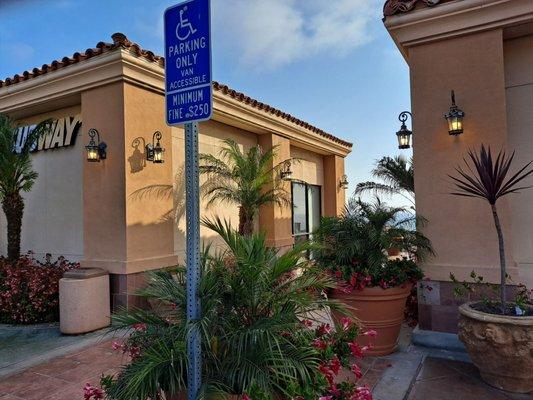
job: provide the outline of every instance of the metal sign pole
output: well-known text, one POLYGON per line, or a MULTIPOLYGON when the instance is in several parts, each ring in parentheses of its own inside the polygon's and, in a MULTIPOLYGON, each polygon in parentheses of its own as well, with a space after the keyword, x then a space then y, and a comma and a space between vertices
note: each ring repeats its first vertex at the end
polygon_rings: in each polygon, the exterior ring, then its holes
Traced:
MULTIPOLYGON (((198 292, 198 285, 200 277, 200 250, 199 217, 199 180, 198 123, 185 123, 185 153, 186 175, 186 256, 187 278, 187 321, 199 320, 201 313, 201 307, 198 292)), ((194 328, 187 337, 187 349, 189 362, 188 379, 188 399, 193 400, 197 398, 201 384, 201 341, 199 329, 194 328)))

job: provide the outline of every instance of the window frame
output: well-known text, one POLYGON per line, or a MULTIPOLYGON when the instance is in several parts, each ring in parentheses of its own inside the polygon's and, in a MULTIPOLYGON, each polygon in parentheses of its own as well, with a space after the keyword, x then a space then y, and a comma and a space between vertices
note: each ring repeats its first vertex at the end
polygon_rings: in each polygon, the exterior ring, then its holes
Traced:
POLYGON ((293 238, 305 237, 309 238, 309 236, 313 233, 309 231, 310 223, 309 200, 309 187, 318 188, 319 200, 319 219, 321 219, 323 215, 322 210, 322 185, 310 184, 305 182, 299 181, 292 181, 291 184, 291 230, 293 238), (305 189, 305 206, 306 228, 307 228, 305 233, 296 233, 295 235, 294 228, 294 184, 303 185, 305 189))

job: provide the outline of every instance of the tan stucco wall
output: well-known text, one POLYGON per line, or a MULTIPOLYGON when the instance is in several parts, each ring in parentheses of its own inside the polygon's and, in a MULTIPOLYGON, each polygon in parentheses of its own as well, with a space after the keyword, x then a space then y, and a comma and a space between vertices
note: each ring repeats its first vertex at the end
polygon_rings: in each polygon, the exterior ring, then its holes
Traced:
POLYGON ((344 158, 336 155, 323 156, 324 176, 323 200, 324 216, 337 216, 342 214, 344 210, 345 204, 346 189, 342 189, 340 186, 341 179, 345 172, 344 169, 344 158))
MULTIPOLYGON (((172 127, 172 156, 173 162, 172 169, 174 189, 175 222, 174 231, 174 252, 182 263, 184 259, 186 243, 185 232, 186 225, 185 216, 185 179, 184 175, 185 161, 185 152, 184 129, 180 127, 172 127)), ((199 152, 218 155, 223 145, 223 139, 230 138, 239 143, 244 151, 257 144, 257 138, 256 134, 236 128, 214 121, 200 122, 199 147, 199 152)), ((225 204, 216 204, 210 207, 206 207, 207 200, 201 196, 200 217, 213 217, 217 216, 223 220, 229 220, 234 228, 238 228, 238 211, 236 206, 225 204)), ((200 232, 201 240, 205 243, 212 243, 216 247, 221 244, 215 233, 205 227, 201 227, 200 232)), ((205 181, 206 177, 201 177, 200 184, 205 181)))
MULTIPOLYGON (((473 268, 488 280, 496 282, 499 278, 497 238, 489 206, 481 200, 450 196, 453 186, 447 175, 453 174, 455 166, 459 165, 470 147, 478 148, 482 142, 497 151, 507 143, 506 94, 504 78, 504 55, 501 29, 467 36, 413 47, 409 49, 413 127, 414 165, 417 212, 429 221, 423 232, 431 239, 438 255, 425 265, 426 275, 435 280, 449 280, 449 272, 454 272, 460 279, 466 277, 473 268), (465 111, 464 133, 456 138, 447 134, 447 124, 442 115, 449 110, 451 89, 455 89, 458 106, 465 111)), ((514 239, 510 234, 509 208, 506 199, 498 202, 506 240, 509 272, 516 277, 515 260, 512 253, 514 239)))
MULTIPOLYGON (((505 80, 507 112, 508 138, 508 150, 516 150, 515 161, 515 167, 523 165, 533 159, 533 35, 504 41, 505 80)), ((529 189, 510 197, 510 219, 512 228, 513 244, 513 254, 518 265, 520 279, 529 287, 533 287, 533 190, 529 189)), ((528 181, 531 184, 533 178, 528 181)))
MULTIPOLYGON (((33 168, 39 175, 31 191, 23 194, 25 201, 25 206, 22 229, 22 238, 21 245, 23 253, 30 250, 40 257, 47 253, 51 253, 55 257, 62 255, 68 259, 76 261, 83 258, 83 238, 82 185, 80 185, 80 176, 82 175, 84 138, 80 130, 74 146, 36 152, 31 155, 33 168)), ((22 119, 16 122, 19 126, 31 125, 49 118, 55 119, 80 114, 80 106, 74 106, 22 119)), ((6 255, 6 225, 3 211, 0 215, 0 254, 6 255)))

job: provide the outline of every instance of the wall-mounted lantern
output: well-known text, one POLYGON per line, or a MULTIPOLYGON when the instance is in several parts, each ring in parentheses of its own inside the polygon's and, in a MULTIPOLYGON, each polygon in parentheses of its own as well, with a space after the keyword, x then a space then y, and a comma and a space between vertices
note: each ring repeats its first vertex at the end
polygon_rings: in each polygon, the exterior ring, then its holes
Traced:
POLYGON ((349 184, 348 179, 346 174, 344 174, 341 178, 339 185, 341 189, 348 189, 349 184))
POLYGON ((292 178, 291 162, 289 161, 285 161, 282 168, 280 175, 281 179, 286 181, 290 181, 292 178))
POLYGON ((89 143, 86 147, 87 157, 87 162, 98 162, 102 160, 106 159, 107 153, 106 155, 106 150, 107 146, 105 142, 100 141, 99 133, 96 129, 92 128, 88 132, 90 139, 89 143))
POLYGON ((408 129, 405 123, 410 116, 412 121, 412 114, 408 111, 404 111, 399 114, 398 119, 402 123, 400 129, 396 134, 398 142, 399 149, 407 149, 411 147, 411 141, 412 131, 408 129))
POLYGON ((451 96, 452 104, 450 108, 448 113, 444 116, 448 123, 448 130, 449 134, 454 136, 463 133, 463 121, 465 114, 462 110, 457 107, 455 103, 455 95, 452 89, 451 96))
POLYGON ((156 131, 153 135, 152 143, 148 143, 146 146, 146 156, 148 161, 152 161, 154 163, 163 163, 163 154, 165 150, 161 145, 160 142, 162 135, 160 131, 156 131))

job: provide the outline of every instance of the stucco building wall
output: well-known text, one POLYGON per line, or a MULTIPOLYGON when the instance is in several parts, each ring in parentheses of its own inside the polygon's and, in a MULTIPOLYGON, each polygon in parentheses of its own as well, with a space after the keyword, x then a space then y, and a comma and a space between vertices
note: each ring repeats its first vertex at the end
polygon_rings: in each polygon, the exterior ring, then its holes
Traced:
MULTIPOLYGON (((521 166, 533 159, 533 35, 526 36, 504 41, 504 57, 508 139, 508 151, 516 151, 514 166, 521 166)), ((529 287, 533 287, 533 190, 523 190, 522 193, 510 196, 510 220, 512 228, 512 249, 518 269, 518 279, 529 287)))
MULTIPOLYGON (((25 200, 25 205, 22 228, 21 252, 33 251, 37 257, 42 258, 46 253, 50 253, 54 258, 62 255, 70 260, 77 261, 83 259, 84 255, 83 244, 83 186, 79 184, 84 162, 84 138, 80 129, 74 146, 40 151, 31 155, 34 170, 40 173, 31 191, 22 193, 25 200)), ((35 124, 49 118, 54 119, 66 117, 73 117, 81 113, 81 106, 74 106, 18 120, 16 124, 23 126, 35 124)), ((0 254, 5 254, 6 248, 6 224, 5 217, 2 211, 0 215, 0 254)))
MULTIPOLYGON (((411 108, 413 116, 413 155, 417 213, 429 220, 423 230, 433 244, 438 255, 422 265, 429 281, 423 281, 419 291, 419 324, 421 329, 451 332, 457 331, 458 306, 468 299, 454 297, 450 272, 460 280, 471 280, 469 274, 473 270, 487 282, 500 283, 500 274, 497 236, 489 205, 481 199, 452 196, 455 187, 449 175, 457 175, 453 168, 462 165, 469 149, 477 150, 484 144, 497 154, 501 148, 516 154, 511 173, 533 158, 533 115, 531 108, 533 97, 533 23, 533 2, 509 0, 469 0, 441 2, 431 7, 419 3, 419 7, 400 10, 392 6, 398 3, 391 0, 386 3, 384 23, 410 68, 411 108), (457 106, 465 112, 464 132, 457 136, 448 136, 446 119, 442 118, 451 105, 450 92, 455 89, 457 106)), ((513 283, 523 282, 532 287, 533 279, 533 192, 527 191, 498 200, 497 206, 505 237, 507 269, 513 283)), ((479 287, 470 300, 475 300, 492 292, 479 287)), ((511 284, 509 299, 515 289, 511 284)), ((532 176, 524 184, 531 185, 532 176)))

